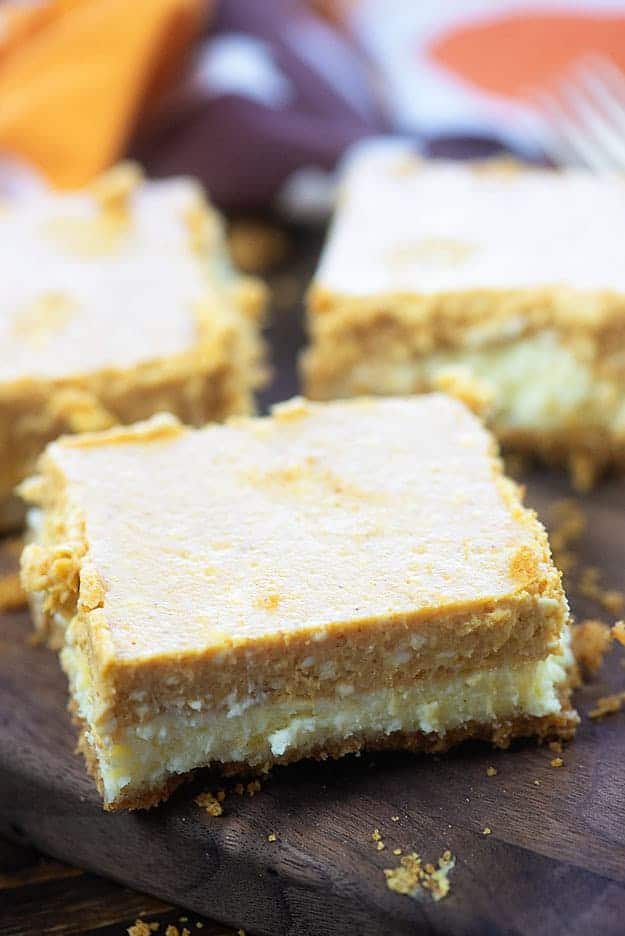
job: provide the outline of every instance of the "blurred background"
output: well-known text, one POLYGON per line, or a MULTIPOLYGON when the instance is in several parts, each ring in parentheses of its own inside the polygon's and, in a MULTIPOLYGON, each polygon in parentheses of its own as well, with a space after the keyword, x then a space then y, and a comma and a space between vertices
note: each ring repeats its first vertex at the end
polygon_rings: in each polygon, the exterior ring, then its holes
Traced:
MULTIPOLYGON (((188 172, 201 178, 220 207, 229 211, 277 211, 292 220, 318 220, 327 210, 331 173, 348 145, 367 136, 385 134, 408 135, 422 152, 457 156, 486 155, 504 147, 527 159, 574 157, 574 147, 562 135, 564 118, 581 118, 585 107, 605 105, 618 124, 618 113, 608 107, 622 95, 625 64, 625 5, 619 0, 553 0, 543 3, 520 0, 384 0, 131 0, 5 0, 0 3, 0 146, 3 189, 35 183, 37 176, 60 188, 80 187, 123 156, 136 157, 154 177, 188 172)), ((589 154, 580 140, 577 155, 589 154)))
POLYGON ((236 261, 245 271, 269 275, 276 295, 271 325, 277 376, 267 398, 280 399, 296 390, 293 353, 302 340, 298 302, 316 259, 331 206, 338 165, 349 146, 367 137, 407 136, 424 155, 466 158, 508 151, 525 160, 588 165, 595 169, 625 168, 625 4, 619 0, 556 0, 541 3, 507 0, 271 0, 42 0, 38 2, 0 2, 0 193, 15 194, 43 184, 63 189, 79 188, 122 157, 137 158, 154 177, 185 173, 199 177, 231 223, 231 247, 236 261))
POLYGON ((124 155, 136 156, 154 176, 189 172, 202 178, 218 205, 228 211, 277 210, 295 219, 322 217, 327 204, 329 175, 348 145, 366 136, 385 134, 409 135, 423 152, 462 156, 487 154, 504 147, 535 160, 558 151, 557 110, 592 103, 593 79, 605 81, 616 96, 625 63, 625 5, 617 0, 553 0, 544 3, 519 0, 384 0, 220 0, 40 0, 36 2, 0 2, 0 150, 3 158, 2 187, 26 185, 29 169, 59 188, 79 187, 124 155), (588 101, 570 101, 577 90, 585 91, 588 101))

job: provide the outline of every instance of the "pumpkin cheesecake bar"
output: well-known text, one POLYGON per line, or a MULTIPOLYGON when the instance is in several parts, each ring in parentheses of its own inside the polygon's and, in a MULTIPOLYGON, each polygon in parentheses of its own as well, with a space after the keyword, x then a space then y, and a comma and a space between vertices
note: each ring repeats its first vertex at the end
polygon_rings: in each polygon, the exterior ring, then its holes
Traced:
POLYGON ((436 393, 419 397, 317 404, 296 399, 276 407, 269 418, 242 418, 194 431, 163 415, 132 427, 62 439, 49 445, 39 462, 39 474, 21 486, 24 496, 37 506, 31 513, 32 538, 21 560, 23 585, 30 594, 37 628, 58 648, 69 680, 73 711, 81 726, 81 744, 108 809, 148 807, 160 801, 190 770, 208 764, 254 770, 307 757, 335 757, 367 747, 441 751, 466 738, 482 738, 504 747, 514 735, 571 736, 578 720, 569 703, 572 660, 568 646, 568 607, 542 525, 521 502, 518 488, 504 477, 491 436, 461 402, 436 393))
POLYGON ((252 391, 263 378, 259 317, 263 304, 263 288, 258 282, 236 275, 228 260, 218 215, 207 203, 199 186, 189 178, 148 183, 134 164, 122 164, 98 180, 87 190, 70 194, 44 192, 3 207, 0 211, 0 479, 0 526, 15 521, 12 488, 28 474, 46 443, 59 435, 137 421, 165 409, 194 425, 252 410, 252 391))
POLYGON ((557 172, 495 161, 470 164, 419 161, 404 145, 361 147, 348 163, 334 222, 309 295, 308 320, 311 344, 302 362, 307 395, 319 400, 364 394, 406 394, 444 388, 480 405, 503 446, 568 466, 578 487, 588 487, 603 467, 625 465, 625 182, 621 176, 603 177, 580 170, 557 172))

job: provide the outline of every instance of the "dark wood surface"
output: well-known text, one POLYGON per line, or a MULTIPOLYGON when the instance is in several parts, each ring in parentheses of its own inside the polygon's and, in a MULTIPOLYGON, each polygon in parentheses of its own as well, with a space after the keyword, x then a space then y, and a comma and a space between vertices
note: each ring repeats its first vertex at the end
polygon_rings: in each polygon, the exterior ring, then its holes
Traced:
MULTIPOLYGON (((259 936, 313 936, 409 934, 622 934, 625 925, 625 713, 595 723, 584 716, 577 739, 564 751, 564 768, 551 768, 552 751, 522 743, 507 753, 472 744, 446 756, 372 755, 278 769, 254 798, 227 796, 223 817, 210 818, 195 805, 192 797, 212 783, 206 774, 177 792, 165 806, 147 813, 116 815, 103 814, 94 788, 74 750, 75 737, 65 709, 67 688, 53 653, 31 644, 28 614, 22 610, 0 616, 0 834, 8 841, 0 851, 0 934, 121 934, 142 910, 146 920, 169 921, 212 936, 240 927, 259 936), (416 850, 429 861, 449 847, 457 858, 449 897, 439 903, 396 895, 387 889, 383 869, 397 864, 392 848, 416 850), (387 848, 379 853, 370 839, 374 827, 380 829, 387 848), (498 769, 495 777, 485 775, 489 764, 498 769)), ((578 553, 583 563, 600 566, 608 585, 625 588, 624 552, 625 530, 624 481, 611 480, 581 502, 589 524, 578 553)), ((279 376, 266 400, 283 398, 294 391, 293 352, 302 339, 299 319, 290 300, 275 310, 272 335, 279 376)), ((625 688, 625 651, 615 647, 598 677, 576 694, 583 717, 599 695, 625 688)), ((553 501, 570 494, 566 480, 558 474, 534 470, 527 478, 528 498, 546 519, 553 501)), ((286 297, 292 289, 294 271, 300 283, 314 256, 314 246, 296 252, 294 265, 279 274, 286 297)), ((576 595, 574 576, 568 584, 577 617, 598 616, 598 607, 576 595)))

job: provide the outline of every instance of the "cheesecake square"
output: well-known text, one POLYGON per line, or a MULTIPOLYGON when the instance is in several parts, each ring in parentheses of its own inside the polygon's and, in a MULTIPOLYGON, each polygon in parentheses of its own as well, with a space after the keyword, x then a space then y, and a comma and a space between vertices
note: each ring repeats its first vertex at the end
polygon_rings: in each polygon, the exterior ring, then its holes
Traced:
POLYGON ((169 410, 185 422, 198 425, 253 409, 253 390, 263 379, 263 351, 259 335, 264 296, 262 284, 236 274, 228 259, 220 220, 195 181, 183 178, 155 182, 145 181, 136 165, 124 163, 97 180, 88 190, 67 194, 44 192, 0 206, 0 347, 0 525, 16 521, 13 487, 31 472, 46 443, 61 434, 102 429, 147 418, 158 411, 169 410))
POLYGON ((22 556, 22 580, 31 600, 37 628, 57 647, 69 681, 72 709, 81 727, 81 745, 108 810, 153 806, 194 769, 206 765, 256 771, 307 757, 336 757, 368 747, 441 751, 466 738, 482 738, 504 747, 515 735, 570 737, 578 719, 569 702, 573 663, 568 645, 568 607, 543 527, 521 501, 518 487, 504 476, 492 437, 463 403, 439 393, 406 398, 368 399, 322 404, 297 399, 277 406, 267 418, 241 418, 195 431, 164 415, 134 426, 61 439, 49 445, 22 493, 31 503, 31 542, 22 556))
POLYGON ((604 468, 625 464, 625 183, 621 175, 601 176, 581 170, 557 171, 523 167, 510 161, 463 163, 419 160, 405 145, 371 146, 359 149, 348 162, 333 224, 308 297, 309 344, 302 365, 307 396, 321 400, 365 394, 407 394, 439 389, 454 393, 480 407, 503 446, 568 467, 577 486, 586 489, 604 468))

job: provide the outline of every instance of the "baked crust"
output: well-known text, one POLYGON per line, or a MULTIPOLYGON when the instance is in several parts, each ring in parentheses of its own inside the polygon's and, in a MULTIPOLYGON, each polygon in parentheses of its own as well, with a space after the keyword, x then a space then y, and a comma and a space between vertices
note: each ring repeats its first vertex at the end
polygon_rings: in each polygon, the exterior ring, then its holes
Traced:
MULTIPOLYGON (((441 388, 433 378, 410 371, 435 357, 454 356, 454 366, 461 367, 475 350, 491 352, 548 335, 588 374, 589 383, 601 387, 587 405, 563 412, 559 425, 554 425, 553 403, 545 425, 518 430, 518 419, 496 418, 496 403, 489 424, 503 444, 571 468, 577 487, 588 487, 594 477, 611 465, 622 467, 625 454, 625 428, 621 414, 625 387, 625 288, 600 259, 611 242, 601 231, 593 244, 597 283, 607 283, 607 288, 576 286, 577 267, 565 261, 551 269, 549 258, 542 262, 528 231, 514 241, 516 220, 509 230, 509 249, 527 255, 527 266, 514 264, 498 279, 498 264, 493 260, 491 288, 487 263, 474 257, 499 255, 493 228, 505 240, 507 227, 489 214, 478 216, 471 175, 488 180, 484 193, 488 199, 496 190, 503 216, 508 191, 527 178, 551 180, 544 171, 488 162, 442 170, 402 153, 374 154, 355 158, 320 265, 308 295, 308 327, 310 343, 299 362, 307 397, 322 400, 366 394, 419 393, 441 388), (441 222, 419 176, 428 173, 442 202, 466 198, 466 215, 460 220, 452 208, 441 222), (365 210, 379 222, 367 226, 377 234, 359 234, 365 210), (359 283, 354 258, 358 254, 362 268, 376 272, 359 283), (450 226, 449 237, 426 237, 429 227, 439 232, 446 223, 450 226), (467 240, 455 241, 454 225, 467 240), (409 222, 411 204, 420 215, 409 222), (425 193, 427 205, 420 205, 418 195, 425 193), (405 208, 397 207, 400 195, 405 208)), ((602 201, 618 201, 624 190, 620 179, 598 183, 589 176, 570 174, 572 192, 596 184, 602 201)), ((561 214, 564 218, 575 197, 566 198, 566 178, 562 175, 561 214)))
MULTIPOLYGON (((259 333, 266 302, 266 289, 260 281, 236 274, 229 261, 218 216, 192 181, 170 183, 173 191, 179 185, 182 192, 152 210, 159 221, 189 240, 173 249, 172 298, 153 328, 156 335, 170 316, 165 332, 170 337, 150 343, 138 324, 137 347, 143 349, 129 356, 113 344, 108 357, 91 351, 106 341, 111 328, 98 304, 107 273, 99 274, 100 265, 115 274, 138 254, 148 257, 143 276, 162 270, 160 247, 148 241, 142 209, 130 205, 131 195, 143 192, 139 170, 121 166, 97 180, 91 193, 56 198, 51 218, 32 221, 32 242, 47 245, 45 270, 63 269, 68 257, 78 264, 84 252, 87 271, 79 285, 81 300, 48 288, 51 284, 32 275, 35 300, 12 310, 6 333, 11 343, 5 354, 19 356, 20 366, 3 370, 0 383, 0 510, 16 485, 33 470, 37 458, 47 443, 62 434, 101 430, 117 424, 129 424, 166 410, 194 426, 254 411, 254 390, 266 383, 265 346, 259 333), (74 337, 63 338, 63 328, 73 317, 93 323, 93 335, 79 332, 89 363, 77 357, 74 337), (81 211, 95 203, 93 217, 71 214, 78 210, 71 199, 79 199, 81 211), (136 240, 125 247, 125 232, 133 225, 136 212, 136 240)), ((161 192, 156 183, 146 185, 150 192, 161 192)))

